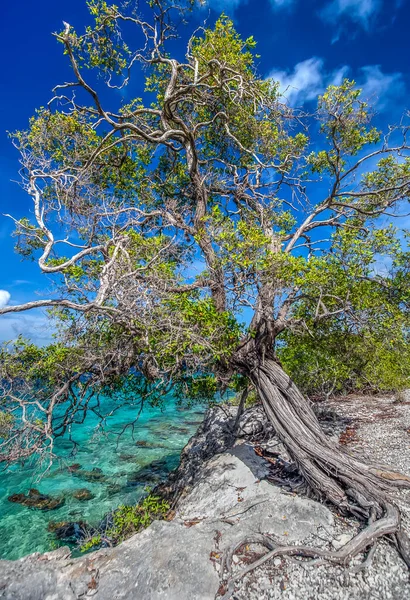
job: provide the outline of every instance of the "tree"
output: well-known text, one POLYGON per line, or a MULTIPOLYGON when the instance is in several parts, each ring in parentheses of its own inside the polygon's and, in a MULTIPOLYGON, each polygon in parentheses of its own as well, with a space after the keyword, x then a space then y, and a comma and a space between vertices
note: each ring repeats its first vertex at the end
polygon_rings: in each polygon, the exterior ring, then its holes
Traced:
POLYGON ((277 349, 277 353, 286 371, 300 388, 310 396, 327 396, 336 393, 392 391, 399 392, 410 387, 409 328, 408 275, 409 253, 401 248, 403 242, 390 231, 390 240, 383 250, 387 254, 378 256, 376 263, 372 265, 373 272, 368 276, 369 261, 375 261, 374 248, 368 247, 369 238, 367 232, 354 232, 354 246, 340 245, 335 237, 330 251, 337 254, 337 263, 345 269, 342 279, 334 279, 332 283, 332 294, 336 296, 343 295, 343 290, 349 289, 349 310, 316 322, 317 305, 312 297, 305 297, 298 306, 298 311, 303 317, 303 326, 285 332, 277 349), (378 264, 382 266, 383 276, 377 276, 378 264), (353 270, 352 260, 356 264, 353 270))
MULTIPOLYGON (((38 110, 27 131, 15 133, 14 140, 21 154, 23 185, 33 200, 35 218, 16 221, 17 249, 25 256, 37 258, 41 271, 56 278, 56 297, 1 309, 2 314, 49 306, 60 321, 60 342, 42 350, 25 343, 2 354, 4 396, 10 417, 2 458, 9 460, 28 455, 47 445, 90 405, 91 390, 122 390, 124 385, 145 386, 147 395, 167 386, 182 395, 207 397, 231 385, 255 388, 276 431, 314 494, 346 513, 369 521, 369 526, 337 553, 314 553, 342 561, 371 546, 379 536, 391 535, 410 566, 410 545, 401 527, 399 511, 387 496, 392 486, 409 486, 409 478, 362 461, 325 437, 310 405, 277 361, 274 350, 282 335, 307 332, 323 323, 348 318, 358 324, 380 318, 386 326, 393 318, 386 308, 386 290, 395 288, 373 268, 379 253, 398 254, 393 226, 381 227, 380 216, 399 213, 410 192, 410 158, 406 124, 391 127, 385 136, 372 124, 372 111, 351 80, 330 88, 318 99, 318 110, 311 116, 282 103, 276 83, 259 78, 254 67, 254 38, 242 40, 227 17, 221 16, 212 29, 200 29, 190 38, 183 60, 171 56, 177 23, 185 8, 151 0, 152 22, 137 7, 125 13, 103 1, 87 2, 95 23, 79 36, 68 23, 56 37, 72 65, 73 81, 57 86, 48 107, 38 110), (137 69, 146 85, 141 97, 113 106, 137 69), (140 49, 133 50, 124 39, 140 40, 140 49)), ((406 336, 407 290, 404 282, 398 300, 390 303, 401 316, 397 335, 406 336)), ((292 553, 309 554, 310 550, 292 548, 292 553)))

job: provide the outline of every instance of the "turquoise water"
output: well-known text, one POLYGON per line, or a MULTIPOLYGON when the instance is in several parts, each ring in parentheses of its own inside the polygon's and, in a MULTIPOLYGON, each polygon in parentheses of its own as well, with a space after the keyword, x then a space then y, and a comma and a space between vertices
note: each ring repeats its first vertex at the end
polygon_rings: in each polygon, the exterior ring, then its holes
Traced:
POLYGON ((136 502, 144 495, 147 486, 152 487, 178 465, 181 450, 196 430, 203 417, 203 409, 197 406, 190 409, 182 409, 170 400, 165 408, 144 408, 133 430, 128 428, 118 437, 124 426, 133 421, 136 415, 136 408, 124 407, 108 420, 104 430, 99 429, 97 417, 90 414, 82 425, 72 430, 72 438, 79 443, 74 453, 72 443, 62 438, 56 441, 59 458, 44 475, 44 469, 32 463, 0 473, 0 558, 16 559, 33 552, 45 552, 62 545, 47 528, 50 521, 84 521, 95 527, 107 513, 121 504, 131 504, 136 502), (43 511, 7 501, 10 494, 27 493, 30 488, 35 488, 44 494, 64 497, 65 505, 53 510, 43 511), (81 501, 73 497, 73 491, 87 488, 94 496, 92 500, 81 501), (97 482, 90 472, 94 469, 101 469, 97 482), (78 466, 69 468, 73 463, 78 466))

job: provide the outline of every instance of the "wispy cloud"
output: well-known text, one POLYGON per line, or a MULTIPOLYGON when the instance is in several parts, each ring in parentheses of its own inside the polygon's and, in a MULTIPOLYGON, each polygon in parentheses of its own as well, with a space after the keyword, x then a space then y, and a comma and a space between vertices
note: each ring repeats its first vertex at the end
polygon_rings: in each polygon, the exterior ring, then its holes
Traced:
POLYGON ((337 23, 342 16, 358 23, 367 30, 371 22, 379 12, 382 6, 382 0, 333 0, 321 10, 320 14, 323 19, 328 22, 337 23))
POLYGON ((0 290, 0 308, 2 308, 6 306, 9 303, 11 296, 9 292, 5 290, 0 290))
POLYGON ((52 321, 46 317, 42 311, 31 311, 26 313, 1 315, 0 320, 0 342, 13 341, 20 335, 31 340, 39 345, 44 345, 50 343, 52 339, 53 328, 52 321))
POLYGON ((285 97, 290 105, 295 106, 300 106, 312 100, 316 100, 318 95, 331 83, 337 85, 341 83, 348 70, 345 66, 331 72, 326 72, 323 59, 317 57, 313 57, 299 63, 291 70, 272 70, 267 77, 279 82, 281 94, 285 97))
POLYGON ((204 7, 209 7, 213 8, 216 12, 225 12, 229 14, 233 13, 238 6, 242 4, 246 4, 249 0, 203 0, 200 4, 204 7))
POLYGON ((330 84, 339 85, 345 77, 353 78, 357 82, 357 86, 363 90, 362 97, 370 102, 379 110, 386 109, 392 102, 405 95, 405 86, 402 74, 398 72, 390 73, 384 73, 379 65, 370 65, 362 67, 355 73, 346 65, 333 70, 326 70, 323 58, 313 57, 299 63, 291 70, 272 70, 267 77, 279 82, 280 86, 280 92, 287 100, 291 106, 301 106, 316 99, 330 84))
POLYGON ((379 65, 371 65, 360 68, 360 75, 358 79, 358 86, 362 88, 362 96, 376 106, 380 110, 387 108, 394 100, 403 96, 406 91, 403 76, 400 72, 388 73, 383 73, 379 65))
MULTIPOLYGON (((218 12, 225 12, 231 14, 241 5, 248 4, 250 0, 202 0, 201 2, 202 8, 207 6, 212 8, 218 12)), ((271 6, 275 9, 285 9, 293 5, 297 0, 269 0, 271 6)))
POLYGON ((31 280, 20 279, 16 279, 11 282, 10 287, 25 285, 31 285, 35 282, 29 281, 31 280))
POLYGON ((294 4, 296 0, 270 0, 270 4, 275 8, 285 8, 289 7, 294 4))

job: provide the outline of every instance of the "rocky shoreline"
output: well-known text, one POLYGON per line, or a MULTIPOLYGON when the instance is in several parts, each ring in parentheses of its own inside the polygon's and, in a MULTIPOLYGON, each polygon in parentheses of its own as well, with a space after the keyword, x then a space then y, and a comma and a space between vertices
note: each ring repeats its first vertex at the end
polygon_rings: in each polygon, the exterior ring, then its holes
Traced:
MULTIPOLYGON (((242 577, 228 589, 221 586, 219 574, 224 553, 246 537, 254 540, 261 534, 273 536, 287 544, 301 543, 334 550, 352 538, 359 524, 340 517, 333 511, 306 496, 303 484, 282 446, 276 438, 260 407, 248 408, 236 425, 236 407, 222 406, 209 410, 197 433, 183 450, 179 467, 157 490, 172 503, 172 521, 156 521, 145 530, 113 548, 105 548, 78 558, 71 558, 69 549, 64 547, 45 555, 34 554, 17 561, 0 561, 0 597, 9 600, 70 600, 94 596, 99 600, 127 599, 148 600, 213 600, 217 598, 236 600, 351 600, 360 599, 400 600, 410 596, 409 573, 394 549, 385 542, 379 544, 369 568, 362 570, 357 562, 344 569, 326 564, 314 567, 288 559, 275 559, 242 577)), ((395 402, 393 398, 357 399, 330 402, 317 407, 321 423, 329 435, 334 435, 353 449, 410 473, 410 404, 395 402)), ((240 572, 263 552, 256 543, 246 545, 233 554, 234 573, 240 572)), ((396 496, 406 517, 409 510, 409 493, 402 492, 396 496)))

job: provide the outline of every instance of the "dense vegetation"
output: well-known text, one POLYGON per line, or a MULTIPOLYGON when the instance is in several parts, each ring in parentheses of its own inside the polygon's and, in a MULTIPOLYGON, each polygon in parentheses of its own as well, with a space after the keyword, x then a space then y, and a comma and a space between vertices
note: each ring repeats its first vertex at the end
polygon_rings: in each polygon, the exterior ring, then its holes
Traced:
POLYGON ((15 133, 14 142, 21 153, 23 185, 33 200, 34 218, 16 220, 17 252, 37 260, 41 271, 55 279, 55 297, 2 309, 2 314, 47 306, 58 323, 57 342, 44 350, 22 341, 1 354, 3 387, 2 460, 11 461, 43 451, 52 452, 55 436, 63 434, 92 407, 89 399, 100 393, 116 395, 119 409, 123 402, 157 401, 169 389, 182 398, 213 398, 217 390, 255 388, 275 429, 314 493, 347 514, 370 520, 370 525, 333 559, 354 555, 385 534, 392 534, 410 564, 408 541, 401 528, 399 511, 385 496, 392 485, 409 485, 406 478, 354 458, 324 435, 310 405, 278 361, 278 353, 287 371, 310 393, 366 387, 386 389, 408 385, 408 257, 405 238, 390 221, 404 213, 410 192, 410 161, 405 120, 384 133, 374 125, 372 109, 351 80, 326 89, 312 115, 289 107, 279 93, 277 84, 258 75, 255 65, 255 39, 243 39, 224 15, 211 28, 201 29, 189 40, 183 60, 172 54, 175 27, 189 7, 153 0, 145 7, 128 5, 127 13, 102 1, 88 1, 93 23, 80 35, 68 24, 56 37, 72 67, 73 81, 57 86, 48 107, 37 110, 27 130, 15 133), (142 95, 118 105, 118 92, 138 75, 142 95))

